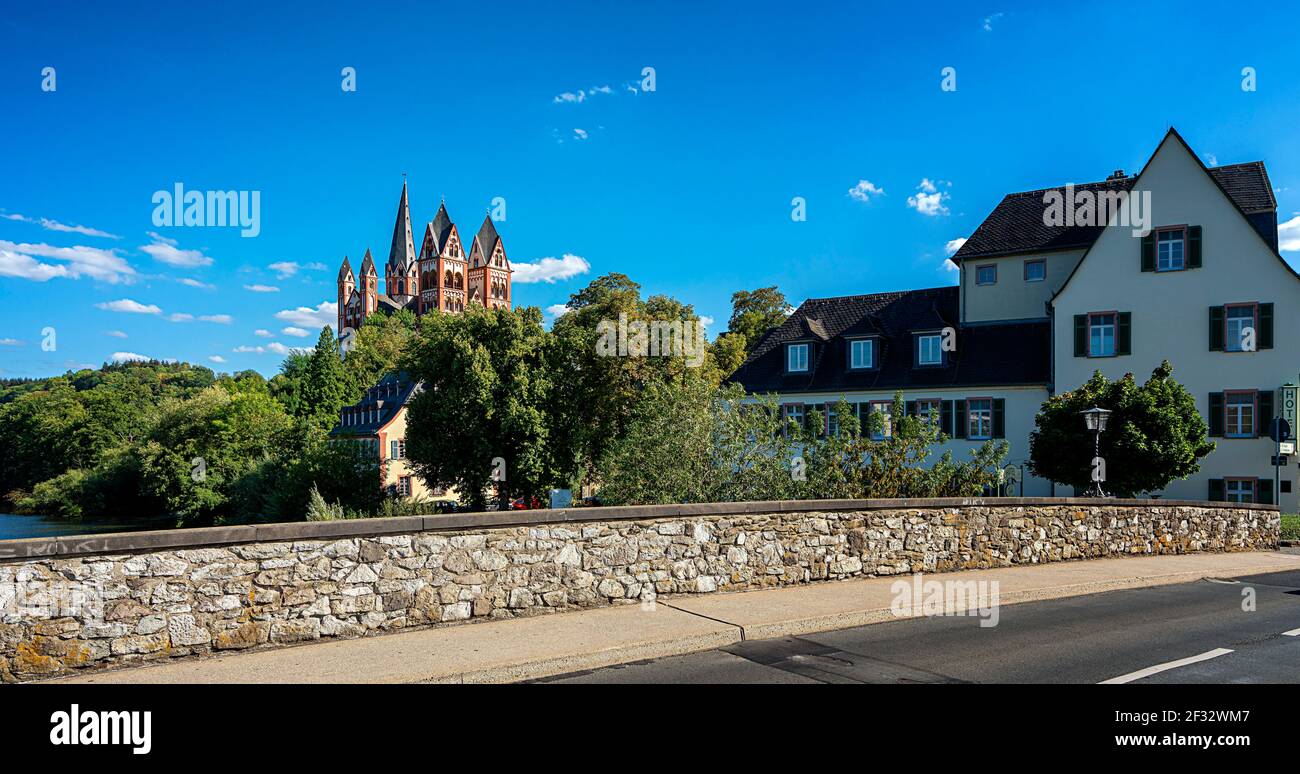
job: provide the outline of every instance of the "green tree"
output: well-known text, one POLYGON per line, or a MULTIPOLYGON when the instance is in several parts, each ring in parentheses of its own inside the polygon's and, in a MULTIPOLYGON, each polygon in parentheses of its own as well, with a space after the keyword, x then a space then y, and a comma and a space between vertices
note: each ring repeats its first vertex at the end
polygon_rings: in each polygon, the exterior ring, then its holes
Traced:
POLYGON ((1104 461, 1106 477, 1103 487, 1112 494, 1126 498, 1162 489, 1175 479, 1183 479, 1199 471, 1199 461, 1213 451, 1216 445, 1207 439, 1207 428, 1188 390, 1172 378, 1172 368, 1167 360, 1155 369, 1145 384, 1139 386, 1131 373, 1111 382, 1099 371, 1078 389, 1052 396, 1045 402, 1035 418, 1036 428, 1030 435, 1029 470, 1037 476, 1068 485, 1081 492, 1092 485, 1094 438, 1079 413, 1094 406, 1112 411, 1106 431, 1100 435, 1100 457, 1104 461))
POLYGON ((339 354, 336 340, 330 327, 324 326, 314 350, 308 355, 301 378, 295 414, 319 429, 327 431, 337 423, 341 408, 356 399, 363 388, 355 382, 344 366, 339 354))
POLYGON ((411 401, 408 413, 407 455, 417 472, 430 484, 454 486, 470 504, 482 508, 487 490, 497 482, 503 506, 514 496, 536 496, 568 479, 564 471, 554 469, 554 461, 569 455, 553 448, 551 403, 554 390, 552 362, 548 351, 551 341, 542 327, 541 312, 534 307, 492 311, 473 304, 459 315, 436 315, 425 319, 411 353, 403 360, 404 368, 414 379, 423 380, 424 390, 411 401), (493 482, 497 457, 504 461, 504 481, 493 482))
POLYGON ((729 321, 729 333, 744 336, 746 354, 752 352, 767 331, 784 323, 790 312, 790 306, 784 294, 775 286, 769 286, 750 291, 736 291, 732 296, 733 311, 729 321))

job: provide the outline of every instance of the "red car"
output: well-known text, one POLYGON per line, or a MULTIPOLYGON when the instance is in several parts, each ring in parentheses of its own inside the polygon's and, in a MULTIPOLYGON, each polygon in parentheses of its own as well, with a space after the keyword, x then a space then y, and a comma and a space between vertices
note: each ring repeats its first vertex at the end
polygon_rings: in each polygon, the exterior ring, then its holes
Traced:
POLYGON ((540 500, 536 497, 531 497, 526 500, 522 498, 512 501, 510 505, 510 510, 519 510, 540 509, 544 507, 540 500))

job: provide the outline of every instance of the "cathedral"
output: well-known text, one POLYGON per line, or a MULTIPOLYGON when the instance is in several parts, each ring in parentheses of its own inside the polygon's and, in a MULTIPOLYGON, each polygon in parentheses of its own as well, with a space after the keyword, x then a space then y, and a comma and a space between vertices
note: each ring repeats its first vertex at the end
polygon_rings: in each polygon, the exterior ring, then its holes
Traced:
POLYGON ((490 309, 511 308, 511 270, 502 241, 490 217, 486 215, 466 254, 456 226, 451 220, 443 203, 425 229, 418 256, 414 246, 407 187, 404 181, 384 277, 384 293, 379 293, 377 270, 369 248, 365 250, 358 276, 354 276, 349 260, 345 255, 338 277, 338 327, 340 346, 345 353, 350 347, 354 333, 368 316, 376 313, 389 314, 406 308, 419 316, 433 310, 452 313, 463 311, 468 304, 477 303, 490 309))

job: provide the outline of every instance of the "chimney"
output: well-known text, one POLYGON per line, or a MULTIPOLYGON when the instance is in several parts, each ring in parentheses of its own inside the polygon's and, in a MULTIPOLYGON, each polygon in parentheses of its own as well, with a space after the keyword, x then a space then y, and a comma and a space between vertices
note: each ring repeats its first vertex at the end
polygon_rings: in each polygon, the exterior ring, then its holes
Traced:
POLYGON ((1118 180, 1125 179, 1127 176, 1122 169, 1116 169, 1107 179, 1108 181, 1113 180, 1118 180))

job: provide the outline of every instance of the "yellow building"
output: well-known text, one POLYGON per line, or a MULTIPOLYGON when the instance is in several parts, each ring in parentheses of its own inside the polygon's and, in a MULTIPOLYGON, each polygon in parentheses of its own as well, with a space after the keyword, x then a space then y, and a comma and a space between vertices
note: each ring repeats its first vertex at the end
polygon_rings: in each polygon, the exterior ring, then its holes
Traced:
POLYGON ((391 496, 421 499, 433 502, 456 502, 457 496, 454 490, 431 487, 411 468, 406 456, 407 411, 410 400, 423 389, 422 383, 412 381, 404 374, 387 376, 368 390, 359 402, 341 409, 339 422, 329 433, 331 442, 360 444, 376 456, 381 465, 384 491, 391 496))

